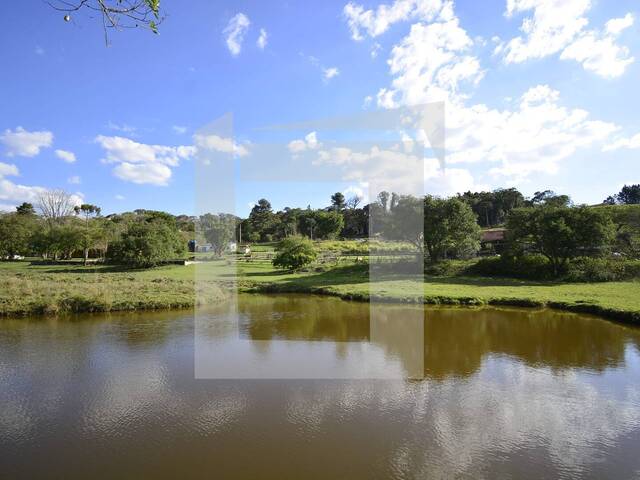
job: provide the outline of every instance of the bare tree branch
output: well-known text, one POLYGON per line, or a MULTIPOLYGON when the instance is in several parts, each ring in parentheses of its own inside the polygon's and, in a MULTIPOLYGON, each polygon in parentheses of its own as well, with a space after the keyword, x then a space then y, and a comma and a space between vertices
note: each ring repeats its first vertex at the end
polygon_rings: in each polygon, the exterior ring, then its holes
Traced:
MULTIPOLYGON (((78 12, 85 10, 99 12, 102 18, 102 24, 105 36, 105 44, 109 44, 108 29, 141 28, 146 28, 157 34, 159 24, 165 19, 160 10, 160 0, 43 0, 55 10, 69 13, 78 12)), ((70 15, 65 15, 65 21, 70 20, 70 15)))

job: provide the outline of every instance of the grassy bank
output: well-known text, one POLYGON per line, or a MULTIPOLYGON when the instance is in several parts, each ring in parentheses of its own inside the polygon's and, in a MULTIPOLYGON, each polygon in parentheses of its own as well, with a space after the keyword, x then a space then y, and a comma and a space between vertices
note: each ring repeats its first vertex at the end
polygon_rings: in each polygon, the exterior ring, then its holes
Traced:
POLYGON ((451 276, 425 277, 424 282, 399 275, 376 275, 376 279, 370 282, 367 265, 358 265, 335 268, 322 272, 296 273, 283 273, 275 271, 266 263, 240 265, 242 286, 245 291, 264 292, 304 292, 334 295, 346 299, 369 301, 372 295, 379 301, 415 302, 422 301, 429 304, 466 305, 506 305, 532 307, 548 307, 577 312, 590 313, 625 322, 640 324, 640 282, 635 281, 596 283, 568 283, 540 282, 502 278, 451 276))
POLYGON ((225 285, 237 278, 239 290, 245 292, 301 292, 334 295, 345 299, 368 301, 371 297, 388 302, 423 302, 431 304, 466 305, 510 305, 554 308, 596 314, 613 319, 640 324, 640 282, 574 283, 540 282, 503 278, 452 276, 427 276, 424 282, 405 276, 383 272, 370 282, 368 265, 324 266, 322 271, 288 273, 275 270, 267 260, 239 261, 237 272, 224 261, 185 266, 177 265, 137 271, 119 269, 107 266, 82 266, 78 264, 46 265, 28 262, 0 262, 0 315, 53 314, 57 313, 182 308, 193 307, 196 295, 194 278, 198 278, 198 301, 205 303, 220 301, 227 296, 225 285))
MULTIPOLYGON (((169 266, 146 270, 124 270, 107 266, 83 266, 77 263, 49 265, 27 262, 1 262, 0 267, 0 316, 16 316, 81 312, 106 312, 110 311, 191 308, 194 304, 194 266, 169 266)), ((216 282, 209 282, 198 297, 210 302, 222 300, 226 296, 224 285, 216 282)))

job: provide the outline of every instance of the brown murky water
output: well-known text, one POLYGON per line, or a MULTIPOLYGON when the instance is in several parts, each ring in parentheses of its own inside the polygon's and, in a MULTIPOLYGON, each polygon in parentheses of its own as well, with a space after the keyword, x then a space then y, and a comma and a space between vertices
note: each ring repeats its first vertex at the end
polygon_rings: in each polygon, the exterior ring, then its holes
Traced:
MULTIPOLYGON (((194 314, 181 312, 94 316, 69 320, 0 320, 0 478, 197 478, 230 479, 340 478, 349 479, 402 478, 616 478, 640 478, 640 330, 593 318, 556 312, 507 309, 429 309, 424 320, 424 365, 421 380, 203 380, 194 378, 194 314)), ((367 304, 350 303, 331 298, 280 295, 239 297, 240 324, 232 334, 218 333, 215 341, 231 352, 235 345, 260 345, 251 351, 255 361, 289 363, 308 352, 308 360, 331 363, 331 372, 359 372, 363 349, 371 354, 376 368, 401 373, 407 361, 393 346, 374 341, 367 304)), ((413 307, 384 307, 389 317, 402 316, 413 307)))

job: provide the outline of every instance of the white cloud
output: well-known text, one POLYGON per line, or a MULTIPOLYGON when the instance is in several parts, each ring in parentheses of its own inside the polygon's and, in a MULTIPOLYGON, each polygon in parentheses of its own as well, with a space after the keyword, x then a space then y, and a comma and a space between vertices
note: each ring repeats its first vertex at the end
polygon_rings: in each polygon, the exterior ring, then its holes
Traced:
POLYGON ((115 199, 120 201, 125 200, 125 197, 123 195, 117 194, 116 194, 114 198, 115 198, 115 199))
POLYGON ((60 150, 62 149, 59 149, 55 150, 55 155, 60 159, 68 163, 73 163, 76 161, 76 157, 74 153, 70 151, 60 150))
MULTIPOLYGON (((486 187, 478 182, 464 164, 482 164, 482 181, 500 184, 522 182, 532 173, 554 174, 559 171, 561 163, 580 149, 596 146, 605 142, 620 128, 615 124, 592 119, 586 110, 563 106, 559 92, 546 85, 535 86, 523 92, 517 104, 503 110, 470 101, 474 86, 482 79, 484 72, 477 57, 471 53, 474 43, 451 10, 445 18, 441 13, 437 21, 428 24, 414 23, 405 37, 392 48, 388 62, 392 79, 390 85, 377 91, 378 106, 387 108, 441 101, 446 102, 446 170, 438 169, 438 161, 431 159, 415 158, 399 145, 394 149, 381 149, 358 153, 346 148, 320 152, 317 163, 343 168, 343 179, 350 180, 369 177, 388 178, 388 182, 420 190, 425 179, 427 191, 446 193, 486 187), (416 174, 423 166, 425 170, 424 179, 416 174)), ((535 5, 537 0, 509 2, 513 12, 517 6, 535 5)))
POLYGON ((260 32, 260 34, 256 43, 258 47, 258 48, 263 49, 266 47, 268 40, 268 35, 265 29, 261 27, 260 32))
POLYGON ((359 198, 362 202, 367 203, 369 202, 368 195, 368 188, 369 186, 367 182, 360 182, 357 184, 351 185, 344 189, 343 193, 347 199, 352 198, 350 197, 355 197, 359 198))
POLYGON ((172 128, 175 133, 181 135, 186 133, 188 129, 186 128, 188 127, 184 126, 174 125, 172 128))
POLYGON ((618 45, 616 41, 616 36, 633 23, 633 16, 628 15, 623 18, 610 20, 607 24, 605 32, 589 31, 584 33, 563 51, 560 57, 562 59, 573 59, 582 64, 584 68, 606 78, 613 78, 622 75, 626 69, 634 60, 627 47, 618 45))
POLYGON ((67 181, 68 181, 69 184, 79 184, 81 183, 81 179, 80 177, 76 175, 76 176, 69 177, 67 181))
POLYGON ((353 39, 358 41, 363 39, 363 33, 371 37, 376 37, 387 31, 392 24, 402 21, 417 19, 431 22, 439 14, 446 16, 450 8, 447 1, 437 0, 397 0, 390 5, 384 4, 380 5, 374 10, 367 10, 361 5, 351 2, 344 7, 343 11, 353 39))
POLYGON ((133 164, 128 162, 124 162, 119 164, 114 168, 113 173, 122 180, 138 184, 149 184, 163 186, 167 185, 172 175, 171 169, 166 165, 158 163, 143 163, 133 164))
POLYGON ((18 176, 19 172, 17 166, 13 164, 8 164, 0 162, 0 178, 4 177, 5 176, 18 176))
POLYGON ((115 163, 119 164, 112 170, 116 176, 124 180, 140 184, 166 185, 171 176, 171 168, 179 165, 180 161, 188 159, 194 154, 195 150, 194 146, 171 146, 155 145, 140 143, 127 138, 116 136, 111 137, 100 135, 95 139, 105 151, 106 155, 102 162, 108 164, 115 163))
POLYGON ((372 59, 378 58, 377 57, 379 53, 382 48, 380 44, 376 42, 372 47, 370 53, 372 59))
POLYGON ((398 104, 410 105, 456 97, 462 83, 475 84, 481 80, 484 74, 476 57, 466 54, 474 43, 464 29, 460 27, 457 17, 448 21, 425 25, 420 23, 412 25, 409 34, 397 45, 393 47, 389 61, 390 73, 395 76, 390 89, 385 88, 378 91, 378 105, 385 107, 392 107, 398 104))
POLYGON ((323 77, 325 81, 327 81, 339 75, 339 69, 336 67, 331 67, 323 69, 323 77))
MULTIPOLYGON (((14 165, 0 162, 0 210, 9 211, 13 211, 17 205, 23 202, 36 203, 39 195, 47 190, 47 188, 36 186, 29 186, 16 184, 5 178, 7 176, 19 176, 18 168, 14 165)), ((83 203, 83 196, 80 192, 70 196, 72 201, 75 206, 83 203)))
POLYGON ((42 148, 46 148, 51 146, 54 138, 53 133, 49 131, 36 131, 30 132, 19 126, 15 130, 7 129, 0 136, 0 141, 5 147, 6 155, 10 157, 18 156, 29 157, 33 157, 39 154, 42 148))
POLYGON ((239 13, 232 17, 229 21, 223 32, 226 37, 226 43, 231 55, 236 56, 240 54, 244 37, 250 25, 250 20, 244 13, 239 13))
POLYGON ((195 134, 193 138, 196 149, 201 150, 210 150, 225 153, 232 153, 239 157, 243 157, 249 154, 249 150, 244 146, 236 143, 230 138, 223 137, 213 134, 209 135, 195 134))
POLYGON ((315 131, 308 134, 302 139, 292 141, 288 144, 288 148, 291 153, 296 154, 308 150, 313 150, 321 146, 317 139, 317 134, 315 131))
POLYGON ((591 8, 592 4, 591 0, 508 0, 506 14, 508 18, 516 14, 533 10, 533 15, 524 19, 521 26, 522 35, 516 37, 505 43, 499 43, 493 53, 504 55, 505 63, 520 63, 530 59, 539 59, 559 52, 562 60, 575 60, 581 63, 585 69, 607 78, 617 77, 623 73, 628 65, 634 61, 627 47, 617 45, 616 36, 634 23, 633 15, 629 13, 625 17, 611 19, 607 22, 603 31, 593 30, 585 30, 588 24, 587 13, 591 8))
POLYGON ((496 165, 489 168, 489 173, 494 176, 508 177, 510 182, 520 182, 534 172, 554 174, 558 171, 560 162, 570 157, 580 148, 585 148, 606 140, 618 128, 615 124, 589 119, 589 113, 581 109, 572 109, 561 106, 559 92, 545 85, 539 85, 528 90, 521 97, 519 106, 511 110, 496 110, 481 104, 469 106, 450 104, 447 108, 447 164, 490 162, 496 165))
POLYGON ((625 17, 619 18, 613 18, 606 22, 605 27, 606 32, 613 35, 618 35, 624 30, 628 28, 633 25, 634 21, 634 16, 630 13, 626 13, 625 17))
POLYGON ((626 149, 640 149, 640 133, 639 133, 629 138, 619 138, 613 142, 604 146, 602 151, 613 151, 625 148, 626 149))
POLYGON ((507 0, 507 7, 506 16, 510 17, 516 14, 533 10, 533 16, 525 18, 522 22, 520 29, 523 35, 514 38, 504 45, 505 63, 520 63, 530 59, 541 58, 558 52, 565 48, 588 23, 585 15, 591 7, 591 0, 507 0))

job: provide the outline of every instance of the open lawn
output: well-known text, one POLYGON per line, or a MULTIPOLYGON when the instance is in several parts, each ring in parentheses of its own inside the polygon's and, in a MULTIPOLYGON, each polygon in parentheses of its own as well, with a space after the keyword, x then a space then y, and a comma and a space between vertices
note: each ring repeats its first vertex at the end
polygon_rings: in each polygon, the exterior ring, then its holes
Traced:
MULTIPOLYGON (((54 314, 64 312, 86 312, 153 309, 190 308, 194 303, 194 266, 175 265, 145 270, 126 270, 109 266, 83 266, 78 262, 50 265, 27 261, 0 263, 0 315, 54 314)), ((212 302, 223 299, 225 295, 223 284, 208 284, 199 298, 212 302)))

